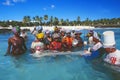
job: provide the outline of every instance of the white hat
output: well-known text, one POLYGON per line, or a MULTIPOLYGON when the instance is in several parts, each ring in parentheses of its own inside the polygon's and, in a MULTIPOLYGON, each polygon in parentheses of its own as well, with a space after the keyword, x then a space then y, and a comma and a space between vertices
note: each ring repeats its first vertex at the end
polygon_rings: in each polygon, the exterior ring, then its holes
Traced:
POLYGON ((42 26, 38 26, 37 25, 36 30, 40 31, 38 30, 43 30, 43 27, 42 26))
POLYGON ((48 30, 46 30, 45 33, 48 34, 51 32, 48 30))
POLYGON ((51 36, 54 38, 59 38, 61 36, 59 34, 55 33, 51 36))
POLYGON ((66 33, 71 33, 70 30, 67 30, 66 33))
POLYGON ((111 47, 115 46, 116 43, 115 40, 114 32, 112 31, 107 31, 103 32, 103 38, 104 42, 103 43, 104 47, 111 47))
POLYGON ((66 29, 62 28, 60 30, 61 33, 62 31, 65 32, 65 30, 66 29))
POLYGON ((76 29, 75 34, 83 34, 79 31, 81 30, 77 30, 76 29))

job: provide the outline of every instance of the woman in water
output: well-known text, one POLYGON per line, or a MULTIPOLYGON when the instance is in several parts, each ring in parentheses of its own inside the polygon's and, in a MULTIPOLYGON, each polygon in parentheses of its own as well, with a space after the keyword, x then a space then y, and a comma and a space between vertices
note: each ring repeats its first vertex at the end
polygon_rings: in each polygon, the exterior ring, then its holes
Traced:
POLYGON ((28 49, 27 48, 25 44, 24 38, 20 36, 20 27, 16 26, 17 27, 13 27, 12 32, 13 30, 14 36, 9 38, 8 41, 8 46, 7 51, 5 55, 20 55, 24 53, 26 53, 24 52, 28 49), (12 49, 11 50, 11 48, 12 48, 12 49))

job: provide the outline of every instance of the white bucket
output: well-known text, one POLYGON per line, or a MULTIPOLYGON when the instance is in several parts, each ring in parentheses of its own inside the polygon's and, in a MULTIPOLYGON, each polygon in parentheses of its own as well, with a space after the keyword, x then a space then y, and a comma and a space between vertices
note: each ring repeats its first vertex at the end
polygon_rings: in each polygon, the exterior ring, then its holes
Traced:
POLYGON ((112 31, 105 31, 104 33, 103 31, 103 36, 104 42, 103 43, 104 47, 109 47, 114 46, 116 42, 115 43, 115 39, 114 32, 112 31))

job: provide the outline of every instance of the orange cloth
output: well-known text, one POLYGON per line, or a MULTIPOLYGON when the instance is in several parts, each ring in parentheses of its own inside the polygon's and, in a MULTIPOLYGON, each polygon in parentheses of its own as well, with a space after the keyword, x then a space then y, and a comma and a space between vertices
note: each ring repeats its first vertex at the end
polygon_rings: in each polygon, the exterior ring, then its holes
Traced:
POLYGON ((73 38, 71 37, 66 37, 62 39, 62 42, 68 44, 66 45, 72 46, 73 38))

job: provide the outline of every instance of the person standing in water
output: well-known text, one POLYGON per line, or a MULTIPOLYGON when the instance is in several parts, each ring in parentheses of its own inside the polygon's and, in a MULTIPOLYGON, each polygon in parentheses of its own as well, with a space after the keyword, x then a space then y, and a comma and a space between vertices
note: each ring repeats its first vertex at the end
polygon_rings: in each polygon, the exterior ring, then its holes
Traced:
POLYGON ((104 43, 103 44, 106 51, 106 55, 104 59, 105 62, 110 64, 113 65, 120 66, 120 50, 116 48, 116 46, 115 35, 113 31, 106 31, 104 32, 103 33, 103 39, 104 43))
POLYGON ((32 42, 31 47, 31 52, 34 54, 42 54, 44 50, 44 43, 43 42, 44 34, 40 33, 37 35, 36 36, 36 40, 32 42))
POLYGON ((27 37, 27 32, 23 29, 22 31, 21 29, 21 33, 20 36, 24 38, 25 41, 27 41, 28 35, 27 37))
POLYGON ((24 52, 28 49, 27 48, 25 44, 24 38, 20 36, 20 27, 16 26, 17 27, 13 27, 12 31, 14 34, 14 36, 9 38, 8 41, 8 46, 7 51, 5 55, 6 56, 7 55, 11 55, 15 56, 16 55, 20 55, 24 53, 26 53, 24 52))

